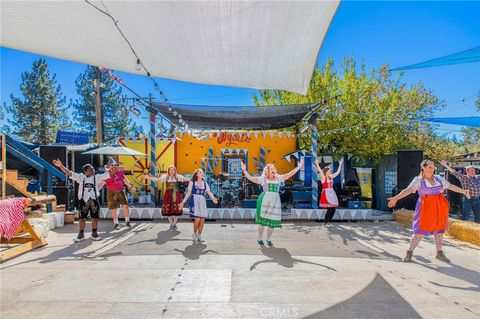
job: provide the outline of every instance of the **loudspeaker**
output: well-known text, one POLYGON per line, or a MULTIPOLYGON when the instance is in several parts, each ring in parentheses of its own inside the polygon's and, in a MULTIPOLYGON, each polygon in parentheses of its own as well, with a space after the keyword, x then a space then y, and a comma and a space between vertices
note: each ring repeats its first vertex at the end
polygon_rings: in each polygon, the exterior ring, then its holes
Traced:
MULTIPOLYGON (((397 187, 399 191, 404 189, 409 186, 414 177, 419 175, 420 171, 420 165, 423 160, 423 151, 419 150, 414 150, 410 151, 399 151, 397 155, 397 187)), ((416 193, 415 196, 411 195, 401 200, 397 204, 397 208, 404 208, 414 210, 418 196, 416 193)))
MULTIPOLYGON (((461 213, 463 205, 462 201, 463 195, 460 194, 452 191, 447 190, 447 198, 448 198, 450 202, 454 212, 461 213)), ((447 175, 447 181, 451 183, 451 184, 459 187, 462 188, 462 185, 460 181, 453 175, 449 173, 447 175)))
POLYGON ((86 164, 90 164, 95 167, 96 167, 94 161, 94 156, 91 154, 81 154, 85 151, 76 151, 72 153, 73 159, 73 164, 72 171, 76 172, 77 173, 83 173, 82 167, 86 164))
POLYGON ((69 210, 73 206, 71 202, 72 200, 70 197, 70 192, 69 188, 65 187, 53 187, 52 192, 54 193, 52 194, 56 196, 57 205, 65 205, 67 210, 69 210))
MULTIPOLYGON (((39 156, 53 166, 52 160, 57 159, 61 160, 64 165, 68 168, 67 155, 67 150, 66 146, 60 146, 41 145, 39 148, 39 156)), ((66 182, 59 179, 53 176, 52 186, 61 186, 66 187, 66 182)), ((42 185, 43 189, 47 190, 47 182, 48 174, 49 173, 45 172, 42 181, 42 185)))

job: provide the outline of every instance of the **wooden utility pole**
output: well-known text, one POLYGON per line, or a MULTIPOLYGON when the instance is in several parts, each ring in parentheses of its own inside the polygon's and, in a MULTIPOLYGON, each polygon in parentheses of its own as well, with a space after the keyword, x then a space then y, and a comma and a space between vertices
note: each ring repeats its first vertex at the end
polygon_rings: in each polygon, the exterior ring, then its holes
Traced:
MULTIPOLYGON (((95 108, 96 112, 96 130, 97 146, 101 147, 100 146, 103 142, 103 137, 102 139, 103 134, 102 123, 101 102, 100 89, 100 84, 99 82, 96 78, 94 81, 95 94, 96 98, 96 104, 95 108)), ((103 157, 104 156, 100 155, 99 160, 99 165, 103 167, 103 157)))
POLYGON ((4 133, 2 135, 2 147, 1 152, 2 156, 1 160, 2 164, 2 199, 5 199, 6 197, 6 180, 7 176, 6 163, 6 137, 4 133))

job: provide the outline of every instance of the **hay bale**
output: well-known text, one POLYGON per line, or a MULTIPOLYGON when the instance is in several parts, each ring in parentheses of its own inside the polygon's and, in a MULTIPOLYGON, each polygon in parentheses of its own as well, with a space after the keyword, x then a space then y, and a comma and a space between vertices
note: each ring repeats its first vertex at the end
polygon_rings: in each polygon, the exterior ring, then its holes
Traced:
MULTIPOLYGON (((480 225, 472 222, 464 221, 456 219, 449 219, 449 226, 445 234, 456 239, 474 244, 480 246, 480 225)), ((413 219, 413 211, 405 209, 401 209, 393 212, 394 220, 400 224, 405 227, 411 228, 413 219)))

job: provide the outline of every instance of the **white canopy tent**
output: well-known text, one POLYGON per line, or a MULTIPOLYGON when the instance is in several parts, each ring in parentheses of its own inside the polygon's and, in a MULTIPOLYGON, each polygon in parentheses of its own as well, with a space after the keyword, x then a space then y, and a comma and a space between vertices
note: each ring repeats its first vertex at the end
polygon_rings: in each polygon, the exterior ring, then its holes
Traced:
POLYGON ((1 46, 57 58, 145 75, 145 71, 136 70, 136 58, 131 49, 116 27, 113 20, 101 10, 111 15, 141 60, 152 76, 198 83, 265 89, 281 89, 305 94, 307 90, 318 53, 331 21, 339 4, 339 0, 333 1, 21 1, 1 0, 1 46))

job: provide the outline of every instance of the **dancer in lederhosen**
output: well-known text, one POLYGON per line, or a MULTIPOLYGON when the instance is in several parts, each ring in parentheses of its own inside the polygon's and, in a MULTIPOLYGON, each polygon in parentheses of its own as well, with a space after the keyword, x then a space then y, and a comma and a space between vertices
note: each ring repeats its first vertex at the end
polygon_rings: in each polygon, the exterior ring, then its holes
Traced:
POLYGON ((102 174, 96 174, 93 166, 89 164, 86 164, 82 167, 83 173, 78 174, 71 171, 66 168, 59 159, 53 160, 53 164, 57 167, 71 179, 78 183, 78 207, 80 212, 79 215, 79 231, 78 235, 73 241, 77 243, 85 240, 85 236, 84 233, 86 221, 89 215, 92 219, 92 231, 90 239, 94 241, 102 240, 97 231, 100 208, 98 200, 100 193, 101 183, 110 177, 110 173, 107 171, 102 174))
POLYGON ((194 218, 194 232, 192 236, 194 242, 203 241, 202 237, 202 233, 205 221, 208 216, 206 200, 205 195, 209 196, 216 205, 218 201, 210 190, 208 185, 204 179, 205 175, 202 169, 196 169, 193 173, 191 181, 189 183, 187 192, 179 207, 183 210, 183 207, 189 199, 190 213, 190 217, 194 218))
POLYGON ((449 210, 449 204, 443 193, 446 188, 455 192, 463 194, 470 199, 470 194, 468 190, 464 190, 450 183, 438 175, 434 175, 435 168, 432 160, 424 160, 421 164, 421 174, 413 179, 409 186, 397 195, 388 199, 388 205, 391 209, 396 206, 397 201, 405 197, 418 191, 419 195, 415 209, 412 228, 413 232, 410 242, 410 246, 404 258, 404 262, 410 262, 412 258, 413 252, 423 237, 427 235, 434 235, 434 239, 436 247, 436 258, 447 263, 450 262, 443 252, 443 236, 448 226, 449 210))
POLYGON ((332 175, 330 165, 321 170, 318 159, 315 163, 320 176, 320 180, 322 184, 322 189, 319 207, 327 209, 325 216, 325 226, 330 228, 337 206, 338 208, 338 199, 334 189, 333 188, 333 182, 334 178, 338 176, 341 172, 342 167, 343 163, 343 157, 339 162, 338 170, 332 175))
POLYGON ((271 164, 266 165, 261 176, 259 177, 252 177, 248 172, 244 163, 242 161, 242 170, 248 180, 254 183, 259 184, 263 187, 263 191, 257 200, 256 222, 259 224, 258 229, 258 244, 262 246, 264 245, 263 238, 264 228, 267 227, 267 242, 268 246, 273 246, 271 239, 274 229, 281 227, 281 201, 279 193, 280 184, 285 180, 289 179, 297 173, 303 165, 304 161, 302 158, 297 167, 288 173, 282 175, 277 173, 275 166, 271 164))
POLYGON ((167 217, 169 221, 170 225, 170 230, 176 230, 177 226, 178 218, 183 212, 180 206, 182 200, 182 196, 179 183, 189 181, 189 179, 177 173, 176 167, 172 165, 168 167, 167 172, 158 178, 148 175, 144 175, 144 179, 150 179, 156 182, 165 183, 165 190, 163 198, 162 208, 162 215, 167 217))

